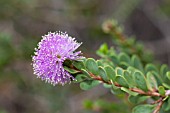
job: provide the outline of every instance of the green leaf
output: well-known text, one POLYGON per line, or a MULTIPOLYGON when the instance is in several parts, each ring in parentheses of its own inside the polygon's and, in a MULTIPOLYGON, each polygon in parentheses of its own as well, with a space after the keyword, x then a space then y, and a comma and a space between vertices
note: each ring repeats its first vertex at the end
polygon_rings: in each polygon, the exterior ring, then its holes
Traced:
POLYGON ((77 69, 82 70, 80 69, 85 69, 85 66, 83 61, 73 61, 73 64, 77 69))
POLYGON ((148 89, 152 90, 157 89, 158 89, 158 85, 156 80, 154 76, 151 72, 148 72, 146 76, 148 77, 146 77, 147 79, 146 78, 147 82, 148 89))
POLYGON ((87 76, 83 74, 79 74, 74 78, 77 80, 74 80, 74 83, 78 83, 83 81, 87 79, 87 76))
POLYGON ((64 69, 69 72, 69 73, 74 74, 78 73, 79 71, 69 68, 65 66, 64 65, 64 69))
POLYGON ((140 70, 141 71, 143 71, 143 66, 138 56, 134 55, 133 55, 131 59, 131 61, 134 67, 140 70))
POLYGON ((165 109, 165 111, 166 111, 170 110, 170 96, 168 99, 168 105, 165 109))
POLYGON ((112 86, 113 86, 111 89, 111 93, 116 95, 123 94, 124 94, 124 90, 123 92, 119 87, 118 89, 115 85, 114 87, 114 83, 112 86))
POLYGON ((119 67, 116 67, 115 72, 116 70, 116 75, 121 75, 122 77, 123 73, 123 69, 119 67))
POLYGON ((129 64, 125 62, 120 62, 119 65, 121 68, 126 69, 128 68, 129 64))
POLYGON ((93 80, 91 85, 93 86, 91 87, 94 87, 100 84, 100 81, 96 80, 93 80))
POLYGON ((102 77, 104 81, 108 81, 108 78, 106 72, 103 67, 99 66, 98 70, 99 76, 101 76, 102 77))
POLYGON ((111 66, 108 66, 104 67, 104 68, 107 74, 108 78, 114 82, 116 77, 116 74, 114 70, 111 66))
POLYGON ((169 70, 168 66, 164 64, 163 64, 160 69, 160 74, 164 81, 166 78, 165 74, 166 76, 166 74, 169 70))
POLYGON ((161 95, 164 96, 165 94, 165 90, 163 86, 159 86, 158 90, 161 95))
POLYGON ((148 90, 145 77, 141 72, 136 71, 133 76, 134 76, 136 85, 137 85, 137 87, 145 91, 147 91, 148 90))
POLYGON ((170 72, 169 70, 166 74, 166 76, 170 81, 170 72))
POLYGON ((96 75, 98 74, 98 66, 96 62, 93 58, 89 58, 87 59, 85 64, 88 71, 96 75))
POLYGON ((136 69, 133 67, 129 66, 127 69, 127 71, 131 74, 129 75, 134 75, 134 73, 135 73, 137 69, 136 69))
POLYGON ((159 73, 155 71, 150 71, 155 78, 157 82, 158 86, 162 85, 163 81, 159 73))
POLYGON ((133 108, 132 113, 153 113, 155 106, 156 105, 152 105, 147 104, 143 105, 139 105, 133 108))
POLYGON ((83 90, 87 90, 91 89, 91 87, 88 83, 84 82, 81 82, 80 84, 80 88, 83 90))
POLYGON ((131 95, 136 96, 138 95, 138 93, 131 91, 128 89, 124 87, 121 87, 121 90, 131 95))
POLYGON ((84 69, 81 69, 82 73, 86 75, 86 76, 90 78, 90 74, 84 69))
POLYGON ((104 83, 103 84, 104 89, 105 88, 109 88, 109 90, 112 86, 112 85, 104 83))
POLYGON ((136 85, 134 80, 132 76, 128 71, 124 71, 123 77, 125 78, 129 86, 130 87, 134 87, 136 85))
POLYGON ((99 83, 100 85, 100 82, 96 80, 90 80, 92 81, 81 82, 80 84, 80 88, 83 90, 88 90, 98 85, 99 83))
POLYGON ((165 88, 170 89, 170 85, 166 84, 167 83, 162 83, 162 84, 165 88))
POLYGON ((110 58, 112 62, 116 65, 120 64, 119 63, 119 61, 116 55, 112 55, 110 58))
POLYGON ((129 64, 130 66, 131 61, 130 57, 125 53, 123 53, 123 52, 119 54, 118 57, 120 62, 124 62, 129 64))
POLYGON ((117 75, 115 81, 121 85, 121 86, 125 87, 129 87, 128 83, 127 82, 123 76, 117 75))
POLYGON ((165 75, 168 70, 169 72, 169 69, 167 65, 163 64, 160 69, 160 73, 163 77, 165 75))
POLYGON ((166 101, 168 98, 168 96, 165 96, 163 99, 163 101, 166 101))
POLYGON ((150 71, 154 71, 158 73, 159 73, 159 72, 156 66, 152 64, 147 64, 145 67, 145 71, 146 73, 150 71))
POLYGON ((107 65, 114 67, 115 67, 115 64, 108 59, 101 59, 103 65, 101 66, 103 67, 107 65))
POLYGON ((143 96, 139 95, 135 96, 130 95, 128 98, 128 99, 131 103, 138 104, 145 101, 149 98, 151 97, 149 96, 145 96, 141 95, 143 96))
POLYGON ((103 65, 102 61, 98 60, 97 61, 98 66, 103 66, 103 65))
POLYGON ((100 57, 104 57, 108 52, 108 46, 105 42, 104 45, 103 43, 97 51, 96 50, 97 55, 102 56, 100 57))

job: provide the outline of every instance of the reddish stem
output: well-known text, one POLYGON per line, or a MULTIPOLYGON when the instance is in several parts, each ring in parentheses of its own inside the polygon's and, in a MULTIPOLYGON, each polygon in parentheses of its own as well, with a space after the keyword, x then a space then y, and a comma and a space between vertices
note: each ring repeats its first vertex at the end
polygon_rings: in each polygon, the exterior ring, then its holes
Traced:
POLYGON ((159 113, 160 110, 164 102, 162 98, 161 99, 161 100, 158 104, 153 112, 154 113, 159 113))
MULTIPOLYGON (((161 96, 158 92, 150 91, 146 92, 140 89, 136 88, 132 88, 128 89, 134 92, 136 92, 143 95, 152 96, 156 96, 160 97, 161 96)), ((100 76, 96 76, 93 74, 89 72, 90 75, 93 79, 98 80, 104 83, 112 85, 110 84, 113 84, 118 87, 121 88, 122 86, 116 82, 112 83, 111 81, 107 81, 103 80, 100 76)))
MULTIPOLYGON (((146 92, 140 89, 136 88, 129 88, 130 91, 137 92, 139 94, 149 96, 156 96, 161 98, 152 103, 153 104, 157 104, 158 103, 157 107, 156 108, 153 112, 154 113, 158 113, 160 110, 162 106, 164 101, 163 102, 163 98, 166 96, 161 96, 158 92, 157 90, 149 91, 146 92)), ((97 80, 110 85, 114 84, 116 86, 120 88, 123 87, 121 85, 116 82, 113 83, 112 81, 105 81, 104 79, 99 76, 97 76, 93 74, 90 72, 88 72, 92 79, 93 78, 95 80, 97 80)), ((166 90, 166 95, 168 95, 169 97, 170 93, 170 90, 168 90, 167 92, 166 90)), ((71 68, 75 69, 75 68, 73 65, 71 68)), ((80 70, 76 69, 77 70, 81 72, 80 70)))

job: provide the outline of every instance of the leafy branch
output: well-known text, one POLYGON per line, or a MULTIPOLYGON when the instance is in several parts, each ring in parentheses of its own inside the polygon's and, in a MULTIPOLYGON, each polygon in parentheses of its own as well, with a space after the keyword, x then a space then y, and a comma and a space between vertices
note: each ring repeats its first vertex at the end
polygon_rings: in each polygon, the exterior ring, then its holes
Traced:
POLYGON ((104 24, 104 30, 111 34, 113 37, 114 44, 118 45, 115 47, 110 47, 105 43, 97 50, 97 54, 102 58, 97 60, 90 58, 86 58, 79 56, 81 53, 81 51, 75 52, 75 50, 82 44, 76 42, 75 39, 62 32, 57 32, 53 33, 49 32, 48 35, 44 35, 40 43, 39 41, 38 47, 35 51, 35 56, 32 56, 34 73, 40 78, 45 81, 54 85, 59 84, 63 85, 73 80, 76 83, 80 83, 80 89, 87 90, 92 88, 97 85, 102 83, 105 88, 110 88, 112 93, 116 95, 121 94, 128 94, 128 100, 131 102, 136 104, 137 106, 133 108, 132 113, 157 113, 162 110, 165 111, 170 111, 170 70, 168 66, 164 64, 160 65, 155 64, 150 53, 144 49, 144 46, 133 38, 126 38, 122 33, 122 31, 117 22, 113 21, 109 21, 104 24), (149 102, 146 100, 151 100, 154 102, 149 102))
POLYGON ((132 113, 159 113, 160 110, 166 111, 170 111, 170 70, 168 66, 164 64, 162 65, 155 65, 152 56, 150 52, 145 50, 143 45, 132 38, 126 38, 122 33, 121 29, 115 21, 107 21, 103 26, 104 31, 111 34, 114 42, 117 46, 117 48, 112 48, 114 47, 109 48, 105 43, 97 50, 97 54, 102 58, 98 60, 91 58, 85 58, 81 60, 77 61, 70 61, 69 65, 66 65, 65 69, 73 75, 74 75, 76 79, 75 83, 80 83, 80 87, 84 90, 90 89, 101 83, 105 86, 107 83, 107 88, 109 87, 114 94, 128 94, 129 101, 133 103, 135 100, 137 106, 133 108, 132 113), (146 100, 151 99, 153 102, 148 103, 146 100), (145 102, 145 104, 141 103, 145 102))
MULTIPOLYGON (((116 94, 116 93, 121 91, 129 94, 129 98, 132 96, 140 96, 140 97, 144 96, 148 96, 152 99, 154 100, 154 102, 149 104, 152 105, 148 107, 149 110, 151 106, 154 106, 154 110, 153 108, 152 111, 154 113, 158 113, 164 103, 170 100, 169 97, 170 93, 169 95, 170 90, 163 86, 158 86, 157 82, 155 77, 149 74, 146 76, 140 71, 138 69, 130 67, 126 69, 119 67, 112 68, 111 66, 107 65, 102 65, 100 64, 100 60, 95 60, 91 58, 87 58, 89 59, 85 59, 82 61, 74 61, 70 67, 71 68, 67 68, 67 71, 76 75, 76 79, 79 84, 80 81, 80 87, 85 90, 87 90, 101 83, 109 85, 112 91, 116 94)), ((135 110, 134 113, 135 113, 139 112, 137 109, 137 112, 135 110)), ((170 109, 169 106, 165 109, 170 109)), ((144 108, 146 109, 146 105, 144 108)), ((170 71, 166 72, 169 73, 169 72, 170 71)))

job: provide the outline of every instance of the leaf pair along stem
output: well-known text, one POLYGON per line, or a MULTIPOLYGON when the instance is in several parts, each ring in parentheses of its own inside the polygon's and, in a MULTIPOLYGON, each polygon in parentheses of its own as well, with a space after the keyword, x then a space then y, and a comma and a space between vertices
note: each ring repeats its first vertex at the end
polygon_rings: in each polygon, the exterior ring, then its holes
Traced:
MULTIPOLYGON (((129 88, 129 90, 137 93, 143 95, 154 97, 158 97, 160 98, 152 103, 153 104, 157 104, 157 105, 154 111, 152 112, 155 113, 159 113, 160 110, 164 102, 164 99, 165 97, 170 95, 170 93, 167 93, 167 95, 163 96, 159 94, 157 90, 152 91, 148 91, 146 92, 140 89, 136 88, 129 88)), ((95 80, 102 81, 100 82, 105 83, 110 85, 114 84, 116 87, 121 88, 122 86, 116 82, 113 83, 112 81, 108 81, 102 80, 104 79, 99 76, 97 76, 89 72, 89 74, 91 77, 92 78, 95 80)), ((165 92, 170 92, 170 90, 168 90, 165 92)))
MULTIPOLYGON (((148 96, 155 96, 160 97, 161 95, 156 91, 152 91, 144 92, 143 90, 136 88, 129 88, 130 91, 137 92, 139 94, 145 95, 148 96)), ((111 81, 105 81, 99 76, 97 76, 89 72, 89 74, 94 80, 98 80, 102 82, 110 85, 114 84, 116 87, 121 88, 122 86, 116 82, 112 83, 111 81)))
MULTIPOLYGON (((137 93, 141 95, 153 97, 158 97, 159 99, 150 104, 154 104, 157 105, 154 110, 153 113, 158 113, 160 110, 163 104, 165 99, 166 99, 167 96, 170 96, 170 90, 166 90, 165 93, 166 91, 165 95, 161 95, 157 89, 147 91, 143 91, 142 89, 136 87, 132 88, 129 88, 127 89, 133 92, 137 93)), ((96 75, 91 72, 87 71, 88 74, 91 79, 100 81, 101 82, 109 85, 113 85, 117 87, 118 88, 123 88, 123 86, 116 82, 114 82, 111 80, 104 80, 100 75, 96 75)), ((70 68, 75 70, 79 73, 83 73, 84 72, 80 69, 77 69, 75 66, 71 65, 70 68)))

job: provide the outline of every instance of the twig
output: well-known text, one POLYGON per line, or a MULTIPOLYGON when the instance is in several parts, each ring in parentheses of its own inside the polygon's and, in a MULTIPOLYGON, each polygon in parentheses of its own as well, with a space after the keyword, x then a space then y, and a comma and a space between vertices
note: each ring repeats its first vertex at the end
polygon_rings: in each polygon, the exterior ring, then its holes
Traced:
MULTIPOLYGON (((136 88, 129 88, 129 90, 137 93, 143 95, 150 96, 154 97, 153 96, 159 97, 161 98, 150 104, 159 104, 155 107, 157 108, 152 112, 155 113, 159 113, 160 110, 164 102, 163 99, 166 95, 167 96, 169 96, 170 94, 170 90, 167 90, 165 96, 163 96, 160 95, 157 90, 149 91, 146 92, 140 89, 136 88)), ((116 82, 109 81, 105 81, 102 77, 94 75, 93 73, 89 72, 88 72, 92 79, 93 78, 95 80, 102 81, 100 82, 105 83, 110 85, 114 84, 116 87, 121 88, 122 86, 116 82)), ((82 72, 82 71, 77 69, 73 66, 71 66, 71 68, 80 71, 78 72, 82 72)))
POLYGON ((104 81, 100 76, 96 76, 93 74, 89 72, 88 72, 93 79, 98 80, 104 83, 112 85, 110 84, 113 84, 109 81, 104 81))
MULTIPOLYGON (((153 113, 159 113, 160 110, 163 104, 163 98, 158 92, 154 91, 150 91, 146 92, 140 89, 136 88, 132 88, 128 89, 134 92, 136 92, 143 95, 152 96, 156 96, 161 98, 151 104, 157 104, 158 103, 157 107, 156 108, 153 113)), ((99 76, 95 76, 94 74, 90 73, 89 73, 92 78, 96 80, 98 80, 104 83, 112 85, 110 84, 114 84, 113 83, 109 81, 105 81, 99 76)), ((116 82, 115 81, 114 85, 120 88, 121 87, 123 87, 121 85, 116 82)), ((169 92, 168 90, 167 92, 169 92)))
MULTIPOLYGON (((131 88, 128 90, 135 92, 136 92, 143 95, 150 96, 155 96, 160 97, 161 95, 156 91, 158 90, 150 91, 146 92, 140 89, 136 88, 131 88)), ((114 82, 108 81, 102 80, 104 79, 99 76, 97 76, 90 72, 88 72, 92 79, 93 78, 95 80, 97 80, 110 85, 114 84, 115 86, 121 88, 122 86, 116 82, 112 83, 114 82)), ((74 69, 80 72, 82 71, 77 69, 73 66, 70 66, 70 68, 74 69)), ((166 90, 166 95, 170 95, 170 90, 168 90, 167 92, 166 90)))
MULTIPOLYGON (((160 97, 161 96, 158 92, 154 91, 150 91, 146 92, 140 89, 136 88, 131 88, 128 90, 130 90, 134 92, 136 92, 143 95, 151 96, 155 96, 160 97)), ((111 85, 113 84, 118 87, 121 88, 122 86, 116 82, 112 83, 111 81, 107 81, 103 80, 100 76, 96 76, 93 74, 89 72, 90 75, 93 79, 98 80, 104 83, 111 85)))
POLYGON ((156 109, 152 112, 155 113, 159 113, 160 110, 164 102, 162 98, 161 99, 161 100, 156 107, 156 109))
POLYGON ((115 30, 115 28, 112 28, 111 31, 120 39, 121 43, 125 43, 126 37, 121 33, 115 30))
POLYGON ((164 99, 161 98, 157 100, 150 104, 155 104, 159 103, 164 99))

